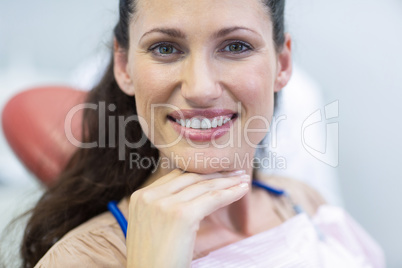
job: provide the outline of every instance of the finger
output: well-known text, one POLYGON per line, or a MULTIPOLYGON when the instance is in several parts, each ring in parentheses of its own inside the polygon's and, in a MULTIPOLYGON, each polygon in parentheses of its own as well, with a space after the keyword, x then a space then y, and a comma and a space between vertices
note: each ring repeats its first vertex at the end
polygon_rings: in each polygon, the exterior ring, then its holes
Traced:
POLYGON ((183 171, 179 169, 175 169, 172 171, 164 176, 149 184, 147 183, 141 188, 135 191, 131 196, 130 201, 131 203, 131 200, 141 200, 146 203, 150 203, 157 199, 158 199, 166 195, 167 194, 171 194, 166 192, 164 193, 158 187, 161 185, 183 174, 183 171))
POLYGON ((166 175, 162 176, 162 177, 157 179, 156 181, 149 185, 150 188, 155 187, 161 185, 162 185, 181 175, 185 173, 186 172, 178 168, 177 168, 173 170, 166 175))
POLYGON ((205 217, 209 215, 215 211, 232 203, 240 199, 249 191, 250 187, 248 183, 242 183, 226 189, 210 191, 192 200, 187 202, 186 207, 186 212, 192 214, 187 216, 194 221, 201 221, 205 217))
POLYGON ((199 182, 218 178, 234 176, 240 176, 245 174, 245 170, 239 170, 227 172, 220 172, 208 174, 186 173, 182 173, 182 170, 176 169, 149 185, 141 189, 141 192, 137 191, 133 194, 137 196, 141 195, 143 199, 145 199, 147 203, 163 198, 171 196, 179 192, 189 186, 199 182))
POLYGON ((174 178, 172 177, 168 180, 158 185, 153 189, 158 190, 163 190, 168 194, 162 196, 170 194, 174 194, 179 192, 188 187, 202 181, 206 181, 219 178, 232 177, 237 177, 241 176, 245 174, 244 169, 239 171, 229 172, 224 172, 220 173, 220 172, 208 174, 186 173, 183 174, 174 178))
POLYGON ((238 176, 232 176, 224 178, 219 178, 204 180, 189 186, 183 189, 177 193, 172 196, 169 201, 173 204, 179 202, 184 202, 192 200, 208 192, 213 191, 225 189, 235 186, 244 182, 249 184, 250 180, 250 176, 245 174, 238 176))

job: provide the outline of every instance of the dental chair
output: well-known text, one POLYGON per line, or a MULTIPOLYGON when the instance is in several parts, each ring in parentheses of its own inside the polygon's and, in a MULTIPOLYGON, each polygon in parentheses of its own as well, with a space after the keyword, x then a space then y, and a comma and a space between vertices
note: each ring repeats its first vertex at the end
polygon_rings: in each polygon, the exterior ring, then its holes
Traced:
POLYGON ((3 130, 6 138, 9 144, 17 156, 30 171, 42 182, 47 186, 51 185, 76 149, 76 148, 67 138, 65 131, 65 123, 67 128, 71 128, 71 133, 76 140, 80 140, 81 134, 81 122, 82 110, 78 110, 72 118, 71 122, 66 122, 66 117, 71 109, 76 105, 84 102, 87 92, 74 89, 75 88, 60 86, 48 86, 28 89, 18 94, 8 101, 3 110, 2 117, 3 130))

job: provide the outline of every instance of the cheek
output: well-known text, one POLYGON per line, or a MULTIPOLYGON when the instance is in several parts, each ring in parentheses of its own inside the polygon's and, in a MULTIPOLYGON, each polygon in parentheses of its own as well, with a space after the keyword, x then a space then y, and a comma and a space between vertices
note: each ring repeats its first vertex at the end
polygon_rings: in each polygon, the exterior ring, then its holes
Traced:
POLYGON ((243 111, 242 118, 243 129, 247 129, 244 132, 244 138, 254 144, 258 144, 264 137, 268 129, 272 118, 274 103, 274 84, 275 80, 274 69, 271 62, 265 61, 251 64, 244 68, 240 68, 235 72, 233 72, 232 84, 227 88, 230 88, 236 100, 241 102, 243 111))
POLYGON ((152 104, 156 104, 167 103, 174 87, 174 83, 172 80, 173 76, 167 69, 162 67, 158 68, 153 65, 149 64, 142 64, 138 63, 132 73, 134 89, 137 107, 137 113, 147 119, 150 119, 152 104))
POLYGON ((163 127, 164 118, 160 120, 160 112, 167 109, 159 104, 168 104, 169 102, 175 87, 174 77, 169 69, 162 66, 159 67, 154 64, 142 64, 139 60, 131 72, 132 76, 133 84, 135 94, 137 115, 141 118, 140 123, 145 135, 153 142, 152 138, 156 139, 160 138, 155 130, 163 127), (153 135, 151 138, 151 133, 155 133, 153 135))
POLYGON ((271 115, 273 108, 274 87, 275 77, 271 62, 261 60, 261 61, 232 69, 231 75, 228 80, 228 87, 236 100, 241 102, 244 109, 244 112, 247 117, 258 115, 267 117, 271 115))

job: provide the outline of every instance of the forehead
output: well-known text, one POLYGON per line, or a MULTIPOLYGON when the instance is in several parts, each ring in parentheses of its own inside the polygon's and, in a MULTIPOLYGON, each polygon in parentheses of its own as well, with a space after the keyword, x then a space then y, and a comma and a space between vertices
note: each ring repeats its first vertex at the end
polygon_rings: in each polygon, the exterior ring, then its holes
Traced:
POLYGON ((206 31, 212 29, 235 26, 241 26, 251 28, 256 31, 263 33, 267 31, 272 32, 272 25, 270 17, 266 7, 260 0, 137 0, 136 11, 133 22, 136 28, 137 33, 148 30, 154 27, 168 26, 184 28, 190 30, 206 31))

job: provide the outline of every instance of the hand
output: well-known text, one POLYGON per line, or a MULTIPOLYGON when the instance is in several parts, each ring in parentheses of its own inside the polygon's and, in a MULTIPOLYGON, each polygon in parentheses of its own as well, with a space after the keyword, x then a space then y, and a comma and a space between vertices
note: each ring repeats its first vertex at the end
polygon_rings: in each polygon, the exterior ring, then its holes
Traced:
POLYGON ((132 194, 130 201, 127 238, 127 267, 134 268, 144 267, 149 268, 157 267, 172 268, 185 268, 190 267, 192 259, 196 236, 201 220, 213 212, 238 200, 248 193, 250 176, 239 170, 238 175, 233 172, 225 172, 209 174, 184 173, 180 169, 176 169, 148 186, 138 190, 132 194))

